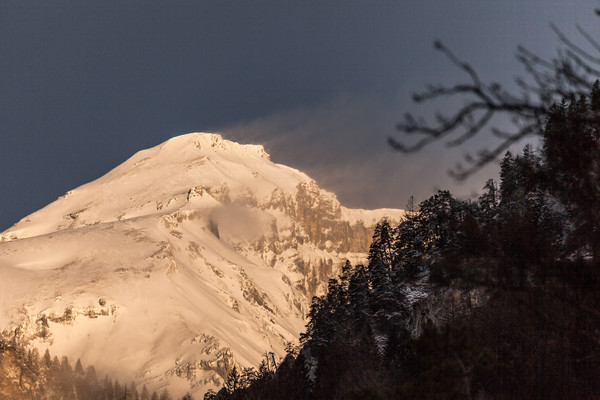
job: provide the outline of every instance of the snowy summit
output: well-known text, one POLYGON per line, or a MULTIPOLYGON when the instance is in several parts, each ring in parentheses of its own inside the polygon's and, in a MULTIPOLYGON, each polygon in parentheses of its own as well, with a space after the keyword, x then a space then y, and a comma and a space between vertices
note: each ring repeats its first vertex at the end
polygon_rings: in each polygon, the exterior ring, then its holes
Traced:
POLYGON ((323 293, 329 278, 335 276, 344 260, 363 261, 376 222, 386 217, 396 221, 403 215, 401 210, 353 210, 342 207, 334 195, 321 189, 308 176, 295 169, 273 163, 261 145, 244 145, 225 140, 219 134, 193 133, 171 139, 155 147, 141 151, 99 179, 67 192, 53 203, 28 216, 0 235, 0 331, 44 351, 95 366, 100 374, 117 375, 157 391, 166 386, 174 395, 189 391, 199 395, 207 389, 219 387, 233 365, 256 366, 266 350, 284 354, 284 342, 297 340, 313 295, 323 293))

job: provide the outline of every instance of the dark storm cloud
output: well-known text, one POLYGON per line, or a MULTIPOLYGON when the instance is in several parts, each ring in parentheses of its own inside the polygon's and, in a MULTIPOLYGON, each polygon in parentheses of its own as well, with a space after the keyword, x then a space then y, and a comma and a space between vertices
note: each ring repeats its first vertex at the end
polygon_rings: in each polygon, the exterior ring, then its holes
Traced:
POLYGON ((394 1, 322 0, 318 2, 246 1, 49 1, 0 1, 0 216, 0 230, 48 203, 64 192, 102 175, 137 151, 182 133, 222 129, 241 140, 266 142, 274 160, 304 169, 351 206, 401 206, 410 194, 427 196, 435 186, 455 185, 444 174, 460 153, 445 153, 440 146, 410 157, 401 157, 385 147, 385 139, 409 104, 409 93, 431 82, 452 82, 461 78, 459 73, 430 48, 435 39, 443 39, 456 53, 472 62, 485 76, 507 81, 518 72, 512 54, 519 42, 548 54, 557 44, 546 24, 552 20, 572 35, 576 21, 587 27, 599 25, 591 12, 597 4, 592 0, 470 1, 466 0, 394 1), (251 132, 239 131, 245 125, 251 132))

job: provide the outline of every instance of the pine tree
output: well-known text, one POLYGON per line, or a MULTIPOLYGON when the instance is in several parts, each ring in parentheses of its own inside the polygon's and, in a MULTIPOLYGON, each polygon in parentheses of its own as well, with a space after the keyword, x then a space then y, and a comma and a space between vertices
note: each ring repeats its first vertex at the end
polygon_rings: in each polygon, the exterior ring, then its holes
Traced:
POLYGON ((360 329, 369 323, 370 316, 369 312, 368 303, 369 295, 370 291, 368 275, 366 266, 358 265, 355 268, 349 280, 348 289, 348 299, 350 311, 350 315, 357 329, 360 329))
POLYGON ((598 127, 594 124, 589 122, 589 116, 597 114, 600 101, 600 88, 597 81, 592 89, 590 102, 585 96, 553 106, 544 130, 544 156, 552 193, 567 207, 576 225, 576 237, 580 247, 589 246, 595 264, 600 263, 600 184, 600 150, 598 132, 598 127))
POLYGON ((63 356, 61 360, 61 370, 69 374, 73 372, 71 367, 67 356, 63 356))
POLYGON ((135 385, 132 381, 131 383, 128 392, 127 396, 127 400, 139 400, 139 394, 135 385))
POLYGON ((369 269, 373 265, 378 264, 382 264, 388 268, 391 268, 394 260, 394 248, 393 231, 388 221, 384 219, 375 226, 373 237, 368 256, 369 264, 369 269))
POLYGON ((377 262, 370 265, 369 274, 371 290, 369 297, 369 307, 370 313, 378 322, 379 327, 382 328, 387 325, 389 314, 393 312, 396 306, 396 302, 392 290, 392 282, 390 278, 390 269, 382 262, 377 262))
POLYGON ((226 383, 226 388, 229 393, 232 393, 237 390, 241 388, 241 376, 239 372, 238 371, 236 366, 234 366, 231 371, 228 375, 226 383))
POLYGON ((516 191, 517 183, 516 174, 514 166, 515 161, 511 153, 507 151, 502 159, 500 163, 500 177, 501 181, 500 188, 500 204, 504 205, 510 203, 516 191))
POLYGON ((172 398, 168 390, 166 388, 160 393, 159 400, 171 400, 172 398))
POLYGON ((483 194, 479 197, 478 202, 480 208, 483 216, 483 220, 488 224, 493 220, 496 215, 498 211, 498 207, 500 202, 500 197, 499 193, 498 186, 495 180, 489 179, 485 184, 483 188, 483 194))
POLYGON ((459 228, 463 215, 463 208, 460 202, 453 198, 449 191, 437 191, 439 192, 420 204, 420 239, 424 242, 425 250, 429 255, 444 253, 455 250, 460 245, 458 236, 459 228))
POLYGON ((52 364, 52 359, 49 352, 49 349, 47 348, 44 354, 43 359, 43 364, 46 368, 50 368, 52 364))
POLYGON ((125 394, 123 388, 119 382, 118 378, 117 380, 116 378, 113 385, 113 394, 114 398, 119 399, 123 398, 125 394))
POLYGON ((396 263, 394 267, 395 277, 394 284, 415 279, 422 270, 423 266, 424 249, 423 234, 421 231, 420 214, 414 211, 414 206, 410 206, 396 230, 394 243, 396 263))
POLYGON ((147 385, 143 385, 142 390, 140 396, 140 400, 150 400, 150 394, 146 386, 147 385))
POLYGON ((82 376, 85 374, 83 368, 82 364, 80 359, 78 357, 76 364, 74 372, 79 375, 82 376))
POLYGON ((85 380, 88 382, 95 384, 97 383, 97 377, 95 367, 92 365, 91 365, 87 367, 85 374, 85 380))

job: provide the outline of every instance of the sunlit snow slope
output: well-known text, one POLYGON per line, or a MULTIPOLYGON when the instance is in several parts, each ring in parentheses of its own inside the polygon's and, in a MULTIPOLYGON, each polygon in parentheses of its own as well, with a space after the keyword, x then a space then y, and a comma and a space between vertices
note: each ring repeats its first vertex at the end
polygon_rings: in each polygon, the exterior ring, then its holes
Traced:
POLYGON ((282 355, 285 341, 297 341, 313 295, 322 293, 329 277, 335 276, 345 258, 357 263, 365 258, 375 222, 384 217, 399 220, 402 210, 352 210, 342 207, 333 194, 320 189, 308 176, 292 168, 272 163, 262 146, 237 144, 214 134, 195 133, 176 137, 158 146, 140 152, 99 179, 70 191, 54 202, 20 221, 0 236, 0 330, 57 355, 94 365, 100 374, 106 373, 147 385, 150 390, 168 386, 174 395, 188 391, 199 394, 211 387, 220 386, 232 365, 256 366, 265 350, 282 355))

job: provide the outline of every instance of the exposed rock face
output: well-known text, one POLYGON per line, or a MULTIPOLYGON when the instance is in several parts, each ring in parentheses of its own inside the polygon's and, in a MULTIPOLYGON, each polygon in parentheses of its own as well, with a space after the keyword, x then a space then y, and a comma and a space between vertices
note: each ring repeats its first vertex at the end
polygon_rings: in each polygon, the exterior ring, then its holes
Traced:
POLYGON ((315 181, 298 183, 296 197, 297 213, 297 219, 307 232, 308 240, 321 249, 325 249, 343 253, 350 252, 367 252, 373 232, 372 224, 368 230, 362 221, 351 225, 350 222, 342 219, 341 205, 334 197, 322 195, 315 181))
POLYGON ((192 134, 179 137, 137 154, 98 180, 73 190, 41 210, 25 218, 0 236, 0 330, 17 335, 41 349, 95 366, 99 373, 114 373, 155 390, 168 386, 174 395, 192 390, 196 395, 211 387, 221 386, 231 367, 257 365, 266 350, 283 355, 285 342, 297 340, 313 296, 324 293, 329 278, 337 275, 346 258, 355 263, 365 259, 375 223, 383 217, 399 220, 401 210, 350 210, 341 206, 334 195, 319 188, 315 182, 297 170, 272 163, 262 146, 240 145, 210 134, 192 134))

